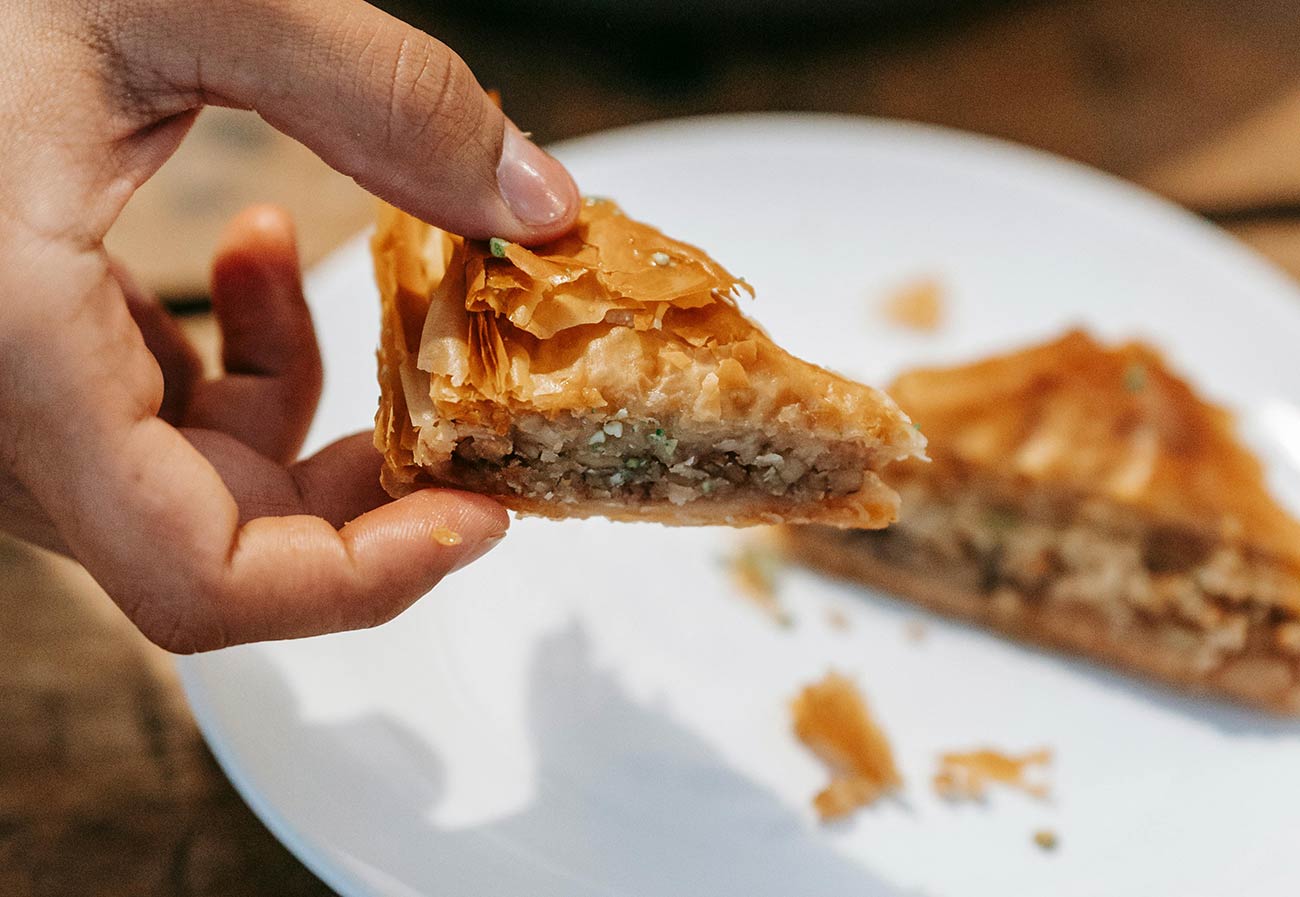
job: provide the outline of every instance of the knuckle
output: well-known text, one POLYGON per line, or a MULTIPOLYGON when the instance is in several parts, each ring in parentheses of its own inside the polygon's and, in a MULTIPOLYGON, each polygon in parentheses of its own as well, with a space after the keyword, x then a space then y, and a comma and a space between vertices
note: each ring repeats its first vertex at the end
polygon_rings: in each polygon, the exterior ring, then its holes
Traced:
POLYGON ((435 586, 414 590, 407 588, 393 588, 385 594, 379 595, 371 602, 366 617, 358 628, 370 629, 386 624, 400 615, 435 586))
POLYGON ((465 63, 454 53, 431 38, 421 35, 417 37, 403 37, 395 52, 389 90, 388 119, 390 141, 400 142, 432 143, 445 149, 449 141, 464 141, 462 135, 471 133, 476 105, 473 89, 474 81, 465 63))
POLYGON ((136 124, 174 113, 189 104, 189 97, 177 103, 178 91, 161 73, 155 63, 153 31, 144 24, 150 20, 148 5, 140 0, 118 0, 109 3, 79 0, 72 7, 70 34, 88 53, 117 109, 124 114, 126 123, 136 124))
POLYGON ((358 629, 374 629, 391 621, 401 614, 409 605, 410 601, 403 601, 389 600, 375 603, 368 611, 364 617, 358 620, 358 629))
POLYGON ((218 606, 202 586, 185 595, 160 599, 156 596, 139 596, 129 603, 118 600, 119 604, 142 634, 153 644, 172 654, 187 655, 228 647, 230 643, 219 614, 210 609, 218 606))
POLYGON ((148 613, 134 616, 133 621, 141 633, 152 643, 167 652, 180 655, 197 653, 200 649, 199 639, 195 637, 194 623, 186 613, 171 613, 148 613))

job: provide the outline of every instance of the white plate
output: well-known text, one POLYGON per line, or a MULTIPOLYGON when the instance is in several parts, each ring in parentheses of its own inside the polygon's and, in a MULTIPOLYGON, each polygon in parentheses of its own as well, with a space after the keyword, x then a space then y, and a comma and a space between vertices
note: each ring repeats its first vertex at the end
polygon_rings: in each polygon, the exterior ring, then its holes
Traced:
MULTIPOLYGON (((371 632, 239 648, 181 661, 193 710, 222 766, 260 817, 317 874, 342 894, 537 897, 585 895, 1035 895, 1294 895, 1294 852, 1300 840, 1300 725, 1193 699, 934 619, 920 644, 904 635, 917 610, 794 572, 782 591, 798 625, 784 631, 737 596, 721 560, 738 538, 729 531, 519 520, 502 546, 391 624, 371 632), (909 785, 903 801, 875 806, 845 825, 819 826, 808 804, 826 773, 789 733, 787 699, 832 666, 856 677, 889 732, 909 785), (928 787, 937 752, 982 745, 1056 749, 1052 803, 999 792, 984 806, 946 806, 928 787), (1059 833, 1060 849, 1046 854, 1030 842, 1040 826, 1059 833), (830 607, 849 616, 848 632, 827 624, 830 607)), ((1295 495, 1300 328, 1296 289, 1281 275, 1214 229, 1128 186, 1057 159, 968 136, 901 124, 820 117, 768 116, 681 121, 595 135, 556 148, 588 193, 617 196, 632 214, 707 248, 760 291, 752 310, 782 344, 806 357, 879 383, 903 365, 969 356, 1086 323, 1107 337, 1142 335, 1155 341, 1210 394, 1244 410, 1279 491, 1295 495), (952 322, 939 336, 917 336, 882 325, 873 308, 884 293, 918 275, 938 275, 950 290, 952 322)), ((363 244, 357 241, 316 272, 310 292, 327 359, 327 385, 312 445, 367 426, 373 411, 377 307, 363 244)))

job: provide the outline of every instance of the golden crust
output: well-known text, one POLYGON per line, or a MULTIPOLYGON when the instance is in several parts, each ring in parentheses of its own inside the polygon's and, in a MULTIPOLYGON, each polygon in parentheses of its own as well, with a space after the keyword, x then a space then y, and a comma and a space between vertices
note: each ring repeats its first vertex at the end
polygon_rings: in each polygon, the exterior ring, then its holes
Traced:
POLYGON ((901 464, 896 481, 913 475, 934 483, 960 479, 970 470, 1025 487, 1035 485, 1085 498, 1096 497, 1221 539, 1240 540, 1290 563, 1300 563, 1300 525, 1280 507, 1268 492, 1260 462, 1238 442, 1230 414, 1200 398, 1187 383, 1172 373, 1156 350, 1137 342, 1107 349, 1079 330, 1052 342, 960 367, 912 371, 896 379, 889 392, 922 427, 929 440, 930 465, 901 464))
POLYGON ((391 208, 383 208, 373 247, 385 319, 379 356, 381 399, 376 421, 376 444, 384 454, 383 485, 394 496, 431 484, 466 485, 454 453, 463 439, 505 438, 523 414, 558 420, 630 412, 645 419, 667 419, 712 432, 760 432, 777 426, 829 444, 857 444, 868 457, 866 474, 857 492, 799 506, 780 496, 725 496, 676 504, 639 504, 593 498, 567 504, 523 494, 496 493, 502 502, 518 511, 554 517, 600 516, 681 524, 815 522, 836 526, 882 527, 895 518, 897 499, 874 470, 920 452, 923 441, 888 396, 795 358, 779 348, 735 304, 748 287, 699 250, 626 217, 612 201, 587 202, 573 233, 532 251, 514 244, 484 243, 449 235, 391 208))

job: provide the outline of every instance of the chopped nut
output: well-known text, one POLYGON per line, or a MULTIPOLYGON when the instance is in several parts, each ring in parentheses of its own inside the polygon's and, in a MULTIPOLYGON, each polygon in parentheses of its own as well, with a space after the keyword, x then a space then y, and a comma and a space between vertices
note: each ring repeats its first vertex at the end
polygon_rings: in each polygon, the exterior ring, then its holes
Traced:
POLYGON ((992 594, 990 599, 993 609, 1000 617, 1013 617, 1019 614, 1023 607, 1024 600, 1021 594, 1014 589, 1004 586, 996 589, 992 594))
POLYGON ((1279 625, 1276 630, 1275 641, 1278 648, 1289 653, 1300 655, 1300 622, 1287 622, 1279 625))
POLYGON ((1058 845, 1059 841, 1058 837, 1055 832, 1049 829, 1039 829, 1034 833, 1033 838, 1034 843, 1043 850, 1048 851, 1055 850, 1058 845))
POLYGON ((1139 392, 1145 388, 1148 377, 1148 373, 1145 365, 1139 362, 1135 362, 1128 365, 1124 372, 1124 388, 1130 392, 1139 392))
POLYGON ((1004 534, 1016 528, 1020 523, 1020 516, 1015 510, 1000 506, 993 506, 986 511, 986 522, 989 528, 1000 534, 1004 534))
MULTIPOLYGON (((658 427, 653 432, 646 434, 646 438, 656 457, 666 465, 671 465, 678 443, 677 439, 668 437, 664 429, 658 427)), ((707 476, 701 472, 691 471, 702 476, 707 476)))

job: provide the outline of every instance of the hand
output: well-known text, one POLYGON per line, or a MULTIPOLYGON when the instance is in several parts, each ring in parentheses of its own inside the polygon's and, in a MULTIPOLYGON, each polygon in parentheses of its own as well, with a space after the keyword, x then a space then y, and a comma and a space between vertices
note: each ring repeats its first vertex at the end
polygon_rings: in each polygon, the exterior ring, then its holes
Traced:
POLYGON ((378 459, 363 433, 293 465, 319 392, 320 367, 288 222, 275 209, 253 209, 232 223, 215 264, 212 301, 224 338, 225 377, 206 383, 174 323, 107 258, 101 240, 131 194, 173 152, 203 103, 250 108, 376 193, 426 220, 469 235, 537 243, 566 231, 577 212, 577 191, 562 167, 531 144, 485 96, 459 58, 439 43, 357 0, 117 0, 24 0, 6 15, 0 89, 0 411, 0 527, 75 556, 150 639, 178 653, 371 625, 393 617, 449 572, 481 555, 506 532, 506 512, 486 498, 432 489, 389 503, 377 485, 378 459), (462 534, 459 546, 440 546, 432 535, 441 526, 462 534))

